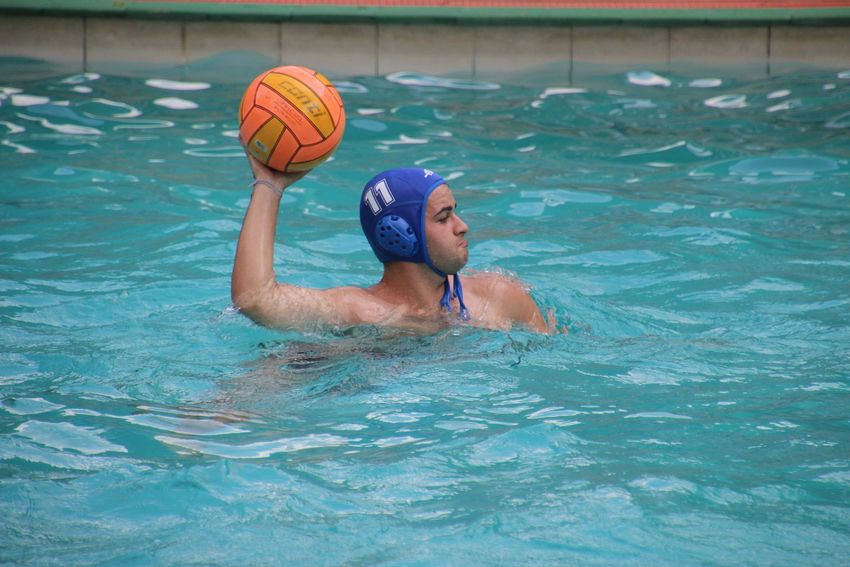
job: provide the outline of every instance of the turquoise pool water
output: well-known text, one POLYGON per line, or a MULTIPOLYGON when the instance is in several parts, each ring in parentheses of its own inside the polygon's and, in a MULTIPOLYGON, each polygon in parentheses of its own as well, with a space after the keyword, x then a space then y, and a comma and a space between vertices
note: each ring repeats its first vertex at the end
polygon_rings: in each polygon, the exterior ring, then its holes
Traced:
POLYGON ((538 77, 514 85, 410 75, 336 78, 347 106, 349 127, 337 156, 284 195, 276 270, 288 282, 319 287, 374 283, 380 272, 359 229, 356 206, 360 185, 382 167, 419 163, 450 178, 471 233, 471 269, 516 272, 571 333, 551 337, 460 328, 425 337, 388 336, 364 329, 330 335, 276 332, 256 327, 229 307, 229 272, 248 193, 249 173, 234 136, 236 106, 244 83, 100 75, 51 73, 34 63, 6 62, 0 100, 0 562, 34 565, 377 565, 842 564, 850 550, 850 72, 820 70, 756 79, 729 72, 607 74, 567 84, 538 77))

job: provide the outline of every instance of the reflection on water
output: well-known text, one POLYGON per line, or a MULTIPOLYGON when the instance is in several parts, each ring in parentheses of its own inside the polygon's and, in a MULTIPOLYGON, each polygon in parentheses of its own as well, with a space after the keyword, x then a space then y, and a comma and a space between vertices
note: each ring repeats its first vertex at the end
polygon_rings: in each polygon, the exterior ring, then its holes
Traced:
POLYGON ((278 231, 276 273, 289 283, 319 287, 374 284, 381 272, 360 232, 355 205, 361 186, 377 169, 412 164, 434 169, 450 180, 470 230, 470 269, 518 274, 569 335, 540 336, 456 326, 420 337, 370 328, 292 334, 258 328, 228 306, 230 267, 251 181, 236 137, 235 110, 243 86, 206 79, 123 78, 89 73, 34 79, 24 64, 0 83, 0 447, 3 557, 14 563, 215 564, 319 564, 504 563, 506 557, 533 564, 696 563, 738 564, 744 550, 764 564, 837 564, 850 552, 846 445, 850 330, 848 282, 849 70, 758 78, 720 70, 675 74, 643 69, 568 83, 544 75, 500 84, 411 73, 338 79, 352 127, 333 159, 285 193, 278 231))

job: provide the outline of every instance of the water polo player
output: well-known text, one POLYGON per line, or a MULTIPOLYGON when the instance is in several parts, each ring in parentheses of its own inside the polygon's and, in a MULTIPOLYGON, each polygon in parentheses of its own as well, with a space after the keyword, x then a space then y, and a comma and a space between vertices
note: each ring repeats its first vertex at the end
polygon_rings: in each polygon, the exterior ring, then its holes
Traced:
POLYGON ((362 192, 360 206, 361 225, 374 252, 384 266, 383 278, 370 288, 342 287, 320 290, 276 282, 273 267, 273 250, 280 198, 285 189, 304 175, 279 173, 248 156, 255 179, 254 187, 239 238, 232 277, 231 295, 235 306, 257 323, 276 328, 305 328, 325 325, 347 327, 366 324, 429 332, 460 322, 493 329, 506 329, 519 325, 538 332, 550 331, 537 305, 519 283, 503 275, 485 272, 460 277, 459 273, 468 260, 467 226, 457 213, 457 205, 451 190, 440 176, 428 170, 413 168, 388 170, 371 179, 362 192))

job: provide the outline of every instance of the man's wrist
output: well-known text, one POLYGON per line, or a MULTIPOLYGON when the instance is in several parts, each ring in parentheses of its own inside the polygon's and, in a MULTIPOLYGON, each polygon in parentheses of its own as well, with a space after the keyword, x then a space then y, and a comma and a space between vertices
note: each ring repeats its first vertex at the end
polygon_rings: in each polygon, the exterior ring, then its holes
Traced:
POLYGON ((276 183, 270 180, 264 179, 253 180, 252 187, 257 188, 255 187, 260 186, 270 189, 279 199, 284 191, 284 186, 276 183))

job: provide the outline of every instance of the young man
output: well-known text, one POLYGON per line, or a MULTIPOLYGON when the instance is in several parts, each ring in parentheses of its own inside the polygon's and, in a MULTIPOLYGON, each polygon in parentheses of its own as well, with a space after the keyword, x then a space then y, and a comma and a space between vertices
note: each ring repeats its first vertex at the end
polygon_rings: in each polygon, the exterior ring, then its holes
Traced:
POLYGON ((516 324, 544 334, 551 331, 535 303, 519 283, 508 277, 486 272, 465 276, 462 284, 458 273, 468 260, 467 226, 457 214, 455 200, 447 184, 436 173, 421 169, 394 169, 379 174, 366 185, 361 197, 361 224, 373 250, 384 265, 383 278, 376 284, 366 289, 350 286, 319 290, 276 282, 273 267, 273 249, 280 198, 284 190, 305 175, 277 173, 248 155, 255 180, 251 199, 241 230, 233 269, 231 295, 235 306, 259 324, 279 328, 351 327, 358 325, 372 325, 429 333, 459 322, 494 329, 509 329, 516 324))

